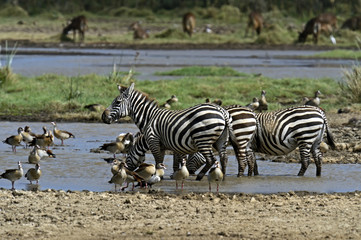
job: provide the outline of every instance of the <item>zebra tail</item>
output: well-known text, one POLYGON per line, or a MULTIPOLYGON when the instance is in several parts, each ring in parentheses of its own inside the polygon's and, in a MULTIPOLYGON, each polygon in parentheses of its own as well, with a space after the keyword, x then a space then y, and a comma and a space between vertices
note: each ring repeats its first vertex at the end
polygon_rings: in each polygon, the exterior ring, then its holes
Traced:
POLYGON ((326 129, 327 133, 327 138, 328 144, 331 148, 333 150, 337 149, 336 148, 336 144, 333 136, 328 126, 327 127, 326 129))

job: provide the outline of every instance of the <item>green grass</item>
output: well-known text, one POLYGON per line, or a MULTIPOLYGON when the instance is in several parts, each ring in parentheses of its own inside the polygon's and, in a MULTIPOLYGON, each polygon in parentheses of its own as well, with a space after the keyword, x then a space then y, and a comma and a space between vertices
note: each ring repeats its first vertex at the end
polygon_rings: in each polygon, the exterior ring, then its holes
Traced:
POLYGON ((214 66, 208 67, 197 66, 194 66, 190 67, 185 67, 183 68, 170 71, 162 72, 156 72, 155 75, 162 76, 228 76, 226 77, 233 76, 248 76, 248 74, 242 73, 236 71, 230 67, 218 67, 214 66))
POLYGON ((333 50, 327 51, 313 55, 312 56, 312 57, 321 58, 334 58, 339 59, 337 58, 348 59, 357 59, 361 58, 361 51, 350 50, 340 49, 335 49, 337 50, 333 50))
MULTIPOLYGON (((262 89, 267 91, 267 99, 269 103, 269 109, 273 110, 299 104, 303 96, 312 97, 315 90, 320 90, 323 94, 321 98, 321 107, 328 111, 335 111, 348 103, 341 91, 339 85, 331 78, 317 79, 303 79, 293 78, 277 79, 241 74, 241 76, 225 78, 221 76, 186 76, 176 80, 136 81, 135 88, 147 94, 152 98, 156 99, 159 104, 163 103, 173 94, 177 96, 180 101, 172 105, 172 109, 183 109, 204 102, 207 97, 212 100, 216 98, 222 99, 224 105, 236 104, 245 105, 251 102, 253 97, 259 97, 262 89)), ((84 105, 96 103, 108 106, 119 93, 115 82, 109 80, 108 76, 89 75, 74 77, 69 77, 58 75, 44 75, 36 77, 17 76, 16 82, 0 89, 0 112, 4 115, 24 115, 28 116, 39 114, 63 116, 76 113, 85 116, 88 110, 84 109, 84 105)), ((99 112, 96 118, 100 118, 99 112)))

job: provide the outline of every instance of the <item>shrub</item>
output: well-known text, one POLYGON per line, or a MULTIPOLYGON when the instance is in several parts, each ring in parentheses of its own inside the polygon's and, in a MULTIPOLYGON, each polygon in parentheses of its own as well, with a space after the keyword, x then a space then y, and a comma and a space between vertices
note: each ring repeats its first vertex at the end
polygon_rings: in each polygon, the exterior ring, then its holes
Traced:
POLYGON ((361 103, 361 66, 359 65, 354 65, 351 70, 344 70, 343 72, 345 80, 345 83, 340 84, 341 89, 345 96, 355 103, 361 103))

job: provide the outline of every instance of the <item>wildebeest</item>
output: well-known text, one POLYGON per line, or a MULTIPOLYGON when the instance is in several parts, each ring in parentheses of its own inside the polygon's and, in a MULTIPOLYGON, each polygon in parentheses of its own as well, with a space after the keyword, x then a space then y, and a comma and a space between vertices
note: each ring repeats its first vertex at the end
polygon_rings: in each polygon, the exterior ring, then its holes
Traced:
POLYGON ((360 30, 361 30, 361 16, 356 16, 352 17, 346 20, 341 27, 341 29, 349 29, 353 31, 360 30))
POLYGON ((83 41, 84 39, 85 30, 89 29, 88 28, 87 24, 87 20, 85 16, 81 15, 81 16, 74 17, 69 23, 63 30, 62 35, 65 36, 67 35, 69 31, 73 31, 73 39, 75 42, 76 35, 76 31, 78 31, 80 40, 83 41))
POLYGON ((193 32, 195 28, 196 20, 194 14, 193 14, 189 12, 189 13, 184 14, 182 23, 183 25, 183 31, 189 35, 191 37, 193 32))
POLYGON ((319 32, 325 32, 329 34, 333 34, 332 33, 337 27, 337 20, 336 16, 330 13, 323 13, 318 16, 311 19, 307 22, 305 27, 303 31, 299 33, 298 42, 302 43, 306 41, 308 35, 311 34, 313 35, 313 40, 316 45, 318 41, 319 32))
POLYGON ((263 23, 264 21, 262 16, 261 13, 257 12, 251 12, 248 17, 248 21, 247 26, 245 32, 245 38, 247 35, 250 27, 251 29, 252 27, 252 36, 255 30, 256 31, 258 36, 260 34, 263 27, 263 23))
POLYGON ((144 39, 149 38, 149 36, 147 32, 141 27, 140 22, 135 22, 131 24, 128 29, 134 31, 133 38, 136 39, 144 39))

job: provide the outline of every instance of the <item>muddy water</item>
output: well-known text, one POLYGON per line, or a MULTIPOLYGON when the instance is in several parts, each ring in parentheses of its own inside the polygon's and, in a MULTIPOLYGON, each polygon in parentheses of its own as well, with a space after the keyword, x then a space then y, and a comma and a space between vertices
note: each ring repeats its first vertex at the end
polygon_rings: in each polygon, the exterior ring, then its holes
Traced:
POLYGON ((342 68, 348 69, 355 62, 351 60, 301 59, 297 57, 312 55, 321 51, 304 51, 288 50, 284 51, 276 50, 141 50, 119 49, 80 49, 30 48, 22 49, 20 48, 13 61, 12 67, 16 73, 28 76, 35 76, 47 73, 53 73, 71 76, 93 73, 103 75, 111 72, 115 63, 118 70, 127 71, 134 65, 136 71, 141 74, 135 77, 140 80, 176 79, 174 77, 164 77, 156 76, 155 72, 172 70, 177 68, 196 65, 201 66, 228 66, 233 68, 238 71, 248 73, 260 73, 267 77, 278 78, 292 77, 315 78, 329 77, 338 80, 342 80, 342 68), (140 53, 137 59, 133 59, 136 53, 140 53))
MULTIPOLYGON (((60 146, 60 140, 55 139, 55 145, 51 148, 57 157, 53 159, 45 159, 41 161, 42 176, 38 187, 42 190, 49 189, 105 191, 113 190, 115 186, 107 183, 111 177, 110 166, 102 158, 111 157, 109 153, 90 153, 91 149, 99 147, 105 142, 114 141, 116 136, 122 132, 137 132, 137 127, 132 124, 118 124, 108 125, 100 123, 58 123, 59 129, 65 129, 75 134, 76 138, 65 141, 65 146, 60 146)), ((235 157, 229 155, 228 175, 226 181, 220 186, 221 192, 268 193, 295 191, 338 192, 361 190, 361 164, 325 164, 323 168, 322 177, 315 177, 315 168, 313 164, 309 167, 304 177, 296 177, 301 165, 297 164, 276 163, 265 161, 258 161, 261 176, 236 178, 237 167, 235 157)), ((17 162, 21 160, 25 172, 34 165, 27 164, 27 160, 30 150, 19 146, 16 153, 11 152, 11 146, 0 142, 0 173, 7 169, 17 167, 17 162)), ((23 122, 0 122, 0 136, 1 140, 16 133, 19 126, 29 125, 35 133, 41 133, 42 126, 52 129, 51 123, 33 122, 29 123, 23 122)), ((172 156, 166 156, 165 163, 167 167, 165 180, 154 187, 166 192, 175 192, 175 182, 169 178, 172 171, 172 156)), ((200 182, 194 180, 196 176, 191 176, 185 184, 185 192, 208 192, 208 183, 206 177, 200 182)), ((29 189, 36 187, 23 178, 15 182, 16 189, 29 189)), ((0 179, 0 188, 10 188, 11 184, 8 180, 0 179)), ((146 157, 146 162, 154 162, 153 157, 149 153, 146 157)))

